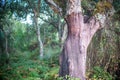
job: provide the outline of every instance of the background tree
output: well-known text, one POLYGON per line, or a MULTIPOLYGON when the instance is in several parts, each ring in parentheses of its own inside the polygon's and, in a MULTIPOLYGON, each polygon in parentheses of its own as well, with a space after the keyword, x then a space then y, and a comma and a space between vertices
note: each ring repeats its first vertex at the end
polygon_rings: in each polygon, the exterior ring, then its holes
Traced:
POLYGON ((9 61, 9 51, 8 50, 9 42, 7 42, 11 39, 9 37, 11 33, 11 30, 9 29, 6 30, 6 27, 10 28, 8 27, 12 25, 10 24, 13 23, 9 20, 8 20, 12 13, 9 11, 12 10, 8 7, 10 7, 9 1, 3 0, 1 1, 0 2, 0 57, 1 61, 0 59, 1 63, 8 63, 9 61))

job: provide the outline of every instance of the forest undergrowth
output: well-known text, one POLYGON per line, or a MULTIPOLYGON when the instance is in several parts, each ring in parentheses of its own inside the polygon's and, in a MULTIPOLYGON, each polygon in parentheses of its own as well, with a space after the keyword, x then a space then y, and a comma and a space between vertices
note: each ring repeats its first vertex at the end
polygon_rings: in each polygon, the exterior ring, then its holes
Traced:
MULTIPOLYGON (((9 64, 7 64, 1 65, 0 70, 0 80, 63 80, 63 78, 58 76, 59 70, 59 55, 60 51, 59 49, 55 49, 47 48, 46 53, 46 54, 43 59, 42 57, 41 60, 38 55, 40 55, 36 52, 39 50, 31 51, 32 52, 28 51, 15 51, 15 53, 12 53, 10 57, 10 61, 9 64)), ((92 71, 87 72, 86 76, 87 80, 111 80, 113 79, 111 75, 103 70, 102 68, 98 67, 94 67, 92 71)), ((67 76, 65 77, 69 80, 78 80, 80 79, 69 78, 71 77, 67 76)))
POLYGON ((20 51, 16 51, 16 53, 11 54, 10 59, 10 60, 9 64, 7 64, 1 65, 0 70, 0 80, 56 80, 56 79, 58 76, 59 68, 58 59, 58 55, 59 55, 57 50, 55 51, 54 49, 54 53, 53 51, 51 56, 51 53, 49 56, 50 51, 49 53, 50 50, 47 50, 48 53, 45 55, 43 59, 41 59, 37 56, 40 54, 37 54, 37 50, 32 52, 26 51, 22 52, 20 51))

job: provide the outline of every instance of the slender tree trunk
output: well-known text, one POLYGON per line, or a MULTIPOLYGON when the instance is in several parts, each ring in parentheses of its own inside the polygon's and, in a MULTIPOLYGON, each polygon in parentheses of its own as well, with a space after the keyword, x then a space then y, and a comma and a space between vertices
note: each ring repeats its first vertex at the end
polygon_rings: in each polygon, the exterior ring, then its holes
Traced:
MULTIPOLYGON (((43 45, 40 34, 40 26, 38 24, 38 17, 36 16, 34 16, 34 19, 35 25, 37 29, 36 31, 37 31, 38 45, 39 43, 38 47, 39 45, 39 51, 40 57, 43 57, 43 45)), ((34 13, 35 13, 35 12, 34 11, 34 13)))
POLYGON ((6 60, 7 65, 9 63, 9 59, 8 46, 8 40, 7 35, 6 33, 5 42, 5 47, 6 59, 6 60))
POLYGON ((43 45, 40 34, 40 28, 41 27, 37 26, 37 33, 39 45, 39 50, 40 48, 39 52, 40 50, 39 54, 40 52, 40 57, 43 57, 43 45))
POLYGON ((66 20, 68 27, 68 35, 64 45, 63 50, 60 56, 60 76, 64 76, 68 75, 72 77, 78 78, 82 80, 85 80, 86 62, 87 48, 92 38, 95 33, 99 28, 100 27, 98 21, 97 21, 93 18, 92 17, 90 21, 88 22, 90 23, 84 23, 83 18, 83 16, 81 12, 81 0, 68 0, 68 8, 66 20))
POLYGON ((62 33, 62 28, 61 23, 62 25, 61 21, 61 17, 62 16, 58 15, 59 20, 58 25, 58 30, 59 36, 59 40, 61 43, 62 33))
POLYGON ((38 23, 38 19, 40 14, 40 8, 41 0, 39 0, 37 1, 37 5, 32 4, 29 0, 27 0, 29 5, 31 6, 34 14, 34 22, 37 34, 38 42, 39 46, 38 44, 39 48, 39 50, 40 56, 41 58, 43 55, 43 45, 40 34, 40 27, 38 23))

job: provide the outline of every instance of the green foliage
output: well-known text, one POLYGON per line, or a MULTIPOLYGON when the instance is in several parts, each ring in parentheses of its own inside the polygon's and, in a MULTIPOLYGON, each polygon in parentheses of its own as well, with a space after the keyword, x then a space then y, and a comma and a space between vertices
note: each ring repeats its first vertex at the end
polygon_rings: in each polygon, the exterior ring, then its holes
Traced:
POLYGON ((55 80, 58 76, 58 69, 59 71, 58 62, 58 58, 56 57, 54 57, 54 55, 48 58, 43 58, 45 59, 41 60, 34 58, 31 59, 31 57, 34 52, 32 53, 27 51, 25 52, 21 52, 17 51, 17 53, 12 54, 12 56, 10 58, 11 62, 10 60, 10 64, 0 67, 0 79, 3 80, 9 79, 12 80, 55 80))
POLYGON ((82 4, 83 11, 85 15, 92 16, 93 12, 94 8, 95 10, 95 5, 96 3, 94 1, 82 0, 81 6, 82 4))
MULTIPOLYGON (((27 49, 27 46, 29 41, 27 38, 28 35, 27 33, 26 35, 27 29, 27 25, 23 24, 19 23, 21 22, 14 21, 14 24, 12 28, 13 28, 12 38, 13 37, 14 38, 13 45, 14 43, 14 47, 18 48, 19 46, 19 49, 24 49, 22 50, 27 49), (26 39, 27 39, 28 40, 27 42, 26 39)), ((34 34, 33 33, 33 35, 34 35, 34 34)))
MULTIPOLYGON (((116 72, 120 71, 119 70, 119 65, 118 67, 119 62, 119 58, 120 58, 119 54, 120 50, 119 52, 120 48, 119 46, 120 40, 119 42, 120 38, 119 34, 120 32, 120 28, 119 24, 120 22, 118 20, 114 19, 113 20, 108 22, 110 23, 106 25, 105 28, 98 31, 93 38, 93 39, 88 49, 88 57, 87 55, 88 59, 87 64, 89 67, 86 69, 90 68, 88 69, 92 69, 95 66, 99 66, 103 68, 106 72, 107 71, 114 77, 116 76, 116 72)), ((119 74, 118 72, 117 74, 119 74)))
POLYGON ((110 2, 104 1, 100 1, 98 2, 97 2, 95 6, 96 6, 94 10, 93 15, 97 14, 98 13, 104 13, 105 14, 108 10, 112 9, 112 4, 110 2))
MULTIPOLYGON (((2 67, 0 67, 0 79, 3 80, 9 79, 12 80, 61 80, 65 79, 70 80, 79 80, 81 79, 73 78, 67 75, 63 78, 64 77, 60 77, 58 76, 59 68, 58 61, 58 57, 55 57, 59 55, 55 53, 56 54, 51 55, 51 57, 47 57, 42 60, 40 60, 36 58, 31 58, 32 54, 34 54, 34 52, 32 53, 27 51, 23 53, 18 51, 17 53, 12 54, 12 56, 10 58, 11 60, 9 65, 6 65, 2 67)), ((89 79, 104 80, 112 80, 112 76, 99 67, 96 67, 92 69, 94 70, 90 72, 89 79)))
POLYGON ((79 78, 75 78, 71 77, 68 75, 67 76, 66 74, 65 79, 70 80, 81 80, 79 78))
MULTIPOLYGON (((104 0, 82 0, 82 5, 84 14, 89 16, 93 16, 97 14, 97 13, 104 14, 109 14, 111 17, 112 13, 112 9, 113 5, 108 1, 104 0), (110 13, 111 11, 111 15, 110 13)), ((113 12, 114 12, 114 11, 113 10, 113 12)))
POLYGON ((89 74, 89 78, 92 80, 113 80, 113 78, 109 73, 105 71, 101 68, 97 66, 95 67, 94 67, 92 71, 89 73, 87 74, 89 74))
POLYGON ((118 12, 120 11, 120 0, 113 0, 113 5, 117 13, 118 12))

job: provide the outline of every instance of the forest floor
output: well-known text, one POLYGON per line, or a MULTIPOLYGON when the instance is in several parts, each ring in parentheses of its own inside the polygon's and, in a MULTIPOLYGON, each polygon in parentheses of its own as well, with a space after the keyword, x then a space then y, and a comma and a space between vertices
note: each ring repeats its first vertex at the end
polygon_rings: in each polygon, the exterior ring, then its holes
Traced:
MULTIPOLYGON (((28 50, 26 51, 16 50, 15 53, 11 53, 10 56, 9 62, 8 64, 0 65, 0 80, 63 80, 61 77, 60 79, 58 75, 59 71, 59 55, 60 51, 59 48, 53 48, 55 49, 47 48, 45 50, 45 57, 44 55, 42 59, 41 59, 38 53, 39 52, 38 50, 32 51, 28 51, 28 50)), ((92 71, 86 73, 88 74, 86 74, 87 80, 113 80, 112 76, 108 73, 106 72, 98 66, 96 67, 94 67, 92 71)), ((71 80, 75 80, 77 79, 69 78, 69 77, 66 79, 71 80)))
POLYGON ((39 54, 34 51, 33 52, 25 51, 24 52, 18 51, 16 53, 12 54, 10 54, 11 56, 10 55, 10 60, 9 64, 4 64, 4 65, 0 67, 0 80, 56 80, 57 76, 58 78, 59 67, 58 54, 59 56, 58 50, 54 50, 50 49, 45 52, 47 52, 46 57, 45 55, 43 59, 41 59, 39 58, 39 54))

